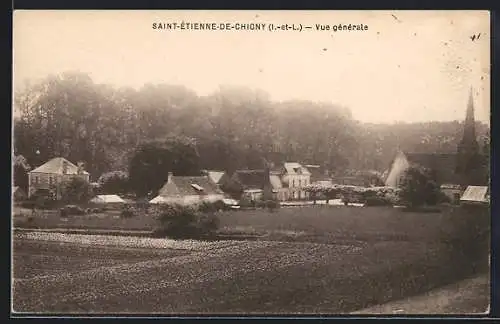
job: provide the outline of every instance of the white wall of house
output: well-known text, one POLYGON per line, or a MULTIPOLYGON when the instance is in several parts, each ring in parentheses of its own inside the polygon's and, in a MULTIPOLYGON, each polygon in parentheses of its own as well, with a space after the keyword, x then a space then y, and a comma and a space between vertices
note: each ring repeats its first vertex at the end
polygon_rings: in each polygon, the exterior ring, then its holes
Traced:
POLYGON ((309 197, 308 193, 303 189, 310 184, 310 175, 298 174, 285 174, 282 178, 283 182, 288 184, 289 199, 306 199, 309 197))
POLYGON ((386 179, 385 184, 386 186, 395 188, 399 186, 401 179, 401 178, 404 173, 410 166, 410 165, 406 157, 403 153, 399 153, 395 158, 392 164, 386 179))

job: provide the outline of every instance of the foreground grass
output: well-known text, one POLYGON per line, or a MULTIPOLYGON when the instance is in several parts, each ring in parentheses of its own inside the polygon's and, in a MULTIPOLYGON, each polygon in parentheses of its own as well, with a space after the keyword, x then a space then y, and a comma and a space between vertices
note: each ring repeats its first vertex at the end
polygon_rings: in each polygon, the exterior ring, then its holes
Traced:
POLYGON ((129 218, 122 218, 119 211, 111 211, 99 214, 77 215, 67 217, 62 219, 56 211, 49 210, 47 211, 39 211, 37 216, 33 217, 32 220, 28 220, 30 214, 26 214, 19 216, 14 216, 14 227, 25 228, 52 229, 53 228, 88 229, 117 230, 127 230, 152 231, 157 224, 153 216, 145 213, 129 218))
MULTIPOLYGON (((273 212, 265 210, 244 210, 219 213, 220 225, 219 233, 221 238, 267 240, 297 242, 327 243, 331 244, 365 242, 369 243, 394 241, 399 242, 441 242, 454 245, 458 249, 468 249, 487 231, 490 225, 489 211, 450 207, 446 207, 439 213, 405 212, 398 208, 382 207, 309 206, 301 207, 282 208, 273 212)), ((14 227, 49 229, 114 230, 151 232, 157 225, 157 221, 150 215, 144 213, 130 218, 120 218, 116 211, 105 214, 98 214, 79 216, 72 216, 63 220, 55 213, 47 212, 29 222, 23 217, 14 217, 14 227)))

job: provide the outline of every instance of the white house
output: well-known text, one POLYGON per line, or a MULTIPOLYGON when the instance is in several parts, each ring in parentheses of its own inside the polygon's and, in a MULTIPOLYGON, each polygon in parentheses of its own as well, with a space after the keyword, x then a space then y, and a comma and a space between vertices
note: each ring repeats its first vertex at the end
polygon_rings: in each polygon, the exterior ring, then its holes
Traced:
POLYGON ((289 198, 294 200, 307 199, 309 196, 305 189, 311 182, 311 172, 307 168, 296 162, 285 162, 282 169, 281 178, 283 184, 288 188, 289 194, 289 198))

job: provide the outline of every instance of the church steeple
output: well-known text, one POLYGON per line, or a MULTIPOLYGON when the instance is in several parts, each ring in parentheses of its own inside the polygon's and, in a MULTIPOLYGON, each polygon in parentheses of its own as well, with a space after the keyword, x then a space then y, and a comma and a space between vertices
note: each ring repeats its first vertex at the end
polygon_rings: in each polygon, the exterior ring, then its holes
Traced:
MULTIPOLYGON (((466 176, 475 168, 474 162, 479 152, 479 146, 476 138, 475 123, 474 113, 473 92, 472 87, 471 87, 467 106, 462 139, 457 148, 457 165, 456 172, 461 175, 466 176)), ((465 180, 468 182, 470 180, 465 180)))
POLYGON ((471 86, 467 107, 464 125, 463 137, 458 149, 459 153, 473 154, 477 153, 479 148, 478 143, 476 137, 475 126, 474 109, 473 94, 473 90, 471 86))

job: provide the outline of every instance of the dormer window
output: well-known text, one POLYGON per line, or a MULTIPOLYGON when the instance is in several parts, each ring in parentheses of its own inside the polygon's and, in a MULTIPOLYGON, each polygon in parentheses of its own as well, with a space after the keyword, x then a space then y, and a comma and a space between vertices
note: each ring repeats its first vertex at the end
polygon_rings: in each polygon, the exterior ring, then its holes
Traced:
POLYGON ((191 184, 191 185, 195 190, 200 191, 204 191, 204 188, 200 186, 197 184, 191 184))

